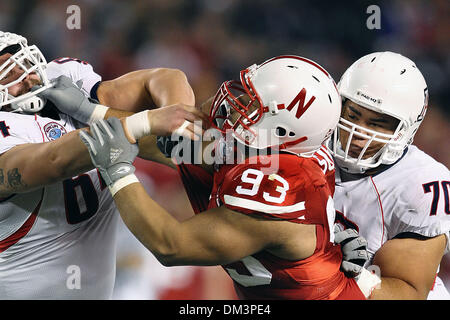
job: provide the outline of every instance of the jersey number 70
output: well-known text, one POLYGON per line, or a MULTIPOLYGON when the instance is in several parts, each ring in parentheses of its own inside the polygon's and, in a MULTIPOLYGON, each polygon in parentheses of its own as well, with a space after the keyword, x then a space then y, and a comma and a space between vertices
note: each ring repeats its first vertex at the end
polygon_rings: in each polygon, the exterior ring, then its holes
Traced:
POLYGON ((440 186, 441 184, 443 190, 445 207, 444 209, 446 214, 450 214, 449 193, 449 189, 450 181, 442 181, 439 185, 439 181, 434 181, 422 185, 425 193, 433 192, 433 199, 430 211, 430 216, 435 215, 436 215, 437 212, 440 195, 440 186))

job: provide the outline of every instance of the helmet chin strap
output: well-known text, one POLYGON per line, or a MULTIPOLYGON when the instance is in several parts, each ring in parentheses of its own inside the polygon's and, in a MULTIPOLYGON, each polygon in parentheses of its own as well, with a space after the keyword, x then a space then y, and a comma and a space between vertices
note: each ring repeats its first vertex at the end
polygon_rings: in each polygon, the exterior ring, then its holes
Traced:
MULTIPOLYGON (((334 159, 340 169, 348 173, 353 174, 363 174, 370 170, 376 170, 377 167, 382 164, 382 162, 378 163, 379 160, 383 153, 386 148, 386 145, 378 150, 377 153, 372 156, 368 159, 362 160, 357 163, 355 158, 349 157, 350 159, 346 161, 343 158, 345 157, 345 153, 343 149, 339 140, 337 140, 336 151, 334 155, 334 159)), ((331 150, 333 150, 333 139, 330 139, 331 150)))
POLYGON ((44 107, 46 103, 46 99, 45 98, 41 98, 37 96, 34 96, 21 100, 17 102, 12 102, 10 107, 14 110, 10 112, 13 112, 34 113, 41 111, 44 107))
POLYGON ((340 169, 348 173, 353 174, 363 174, 368 170, 371 168, 363 167, 361 165, 357 165, 344 161, 341 159, 337 157, 335 157, 335 161, 340 169))

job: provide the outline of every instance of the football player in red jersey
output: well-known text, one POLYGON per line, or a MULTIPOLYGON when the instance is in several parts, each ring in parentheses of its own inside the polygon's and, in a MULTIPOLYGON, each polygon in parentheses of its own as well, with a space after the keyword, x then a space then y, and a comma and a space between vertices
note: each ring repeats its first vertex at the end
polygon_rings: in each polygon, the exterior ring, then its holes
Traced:
MULTIPOLYGON (((146 115, 139 113, 121 122, 114 118, 93 123, 89 133, 82 131, 79 135, 89 150, 92 160, 108 185, 124 221, 137 238, 165 265, 222 265, 233 280, 239 297, 249 299, 365 299, 378 281, 372 274, 363 273, 357 283, 354 278, 347 278, 340 270, 342 254, 340 248, 333 243, 333 225, 335 214, 332 196, 334 192, 334 165, 331 157, 322 145, 336 126, 341 111, 341 101, 333 80, 324 69, 312 61, 296 56, 280 56, 241 71, 240 81, 225 81, 214 98, 210 112, 211 125, 223 133, 231 132, 237 145, 244 146, 244 150, 259 150, 260 154, 243 158, 236 163, 210 166, 206 169, 213 173, 212 188, 206 208, 205 200, 199 199, 197 211, 204 211, 183 222, 179 222, 148 196, 145 190, 134 175, 133 161, 139 148, 130 142, 152 133, 151 125, 146 124, 146 115)), ((215 142, 217 154, 229 149, 224 138, 215 142)), ((236 158, 235 149, 231 148, 232 158, 236 158)))

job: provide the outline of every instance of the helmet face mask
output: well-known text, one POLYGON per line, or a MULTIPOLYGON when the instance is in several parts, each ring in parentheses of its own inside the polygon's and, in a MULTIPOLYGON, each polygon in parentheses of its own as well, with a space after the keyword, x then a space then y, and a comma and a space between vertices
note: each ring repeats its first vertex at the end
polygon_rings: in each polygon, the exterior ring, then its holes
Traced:
MULTIPOLYGON (((343 113, 336 128, 329 146, 337 161, 343 168, 352 173, 362 173, 361 168, 363 167, 367 169, 375 168, 381 164, 383 160, 386 164, 389 160, 388 156, 392 154, 403 154, 404 144, 403 139, 406 126, 404 122, 387 115, 373 112, 361 106, 354 110, 360 114, 362 118, 367 117, 362 121, 366 124, 356 123, 354 115, 349 116, 349 107, 346 102, 344 105, 343 113), (374 129, 375 121, 379 121, 374 129), (372 126, 372 129, 368 128, 372 126)), ((354 102, 350 105, 355 106, 354 102)), ((395 156, 392 161, 396 160, 395 156)))
POLYGON ((222 84, 213 101, 210 113, 212 125, 224 133, 228 130, 232 130, 235 140, 252 148, 261 149, 269 148, 282 150, 305 156, 309 156, 317 150, 328 137, 337 124, 341 108, 341 101, 334 81, 324 69, 312 61, 298 56, 281 56, 270 59, 259 65, 254 65, 240 72, 240 81, 227 81, 222 84))
POLYGON ((44 57, 38 48, 34 45, 28 46, 26 39, 16 34, 0 32, 0 109, 8 105, 14 112, 34 113, 39 112, 44 107, 45 103, 41 98, 37 97, 37 94, 51 86, 50 82, 47 77, 45 70, 47 63, 44 57), (31 86, 38 84, 42 86, 36 91, 30 91, 31 86))
POLYGON ((263 104, 261 99, 255 91, 251 82, 248 82, 248 74, 252 68, 257 67, 254 65, 240 72, 240 77, 241 81, 227 81, 222 84, 217 92, 212 104, 211 115, 215 127, 224 133, 228 130, 232 130, 239 135, 244 132, 251 133, 240 137, 243 140, 249 141, 249 139, 255 138, 255 134, 250 127, 261 119, 263 113, 263 104))
POLYGON ((364 173, 368 170, 377 168, 381 164, 389 165, 394 163, 400 159, 408 145, 412 143, 415 134, 424 118, 428 103, 428 92, 425 80, 415 64, 409 59, 399 54, 388 52, 379 52, 370 54, 359 59, 348 68, 342 77, 338 85, 339 92, 345 101, 350 100, 351 104, 384 118, 393 120, 389 131, 359 125, 357 122, 345 116, 346 108, 344 110, 337 127, 329 143, 329 148, 340 168, 351 173, 364 173))

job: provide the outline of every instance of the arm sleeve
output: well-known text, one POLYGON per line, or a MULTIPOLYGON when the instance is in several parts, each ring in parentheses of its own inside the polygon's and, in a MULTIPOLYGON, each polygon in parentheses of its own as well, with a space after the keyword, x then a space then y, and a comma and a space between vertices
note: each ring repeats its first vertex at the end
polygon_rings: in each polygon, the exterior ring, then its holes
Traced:
POLYGON ((418 175, 411 176, 406 188, 399 192, 389 227, 390 239, 402 233, 415 233, 427 237, 434 237, 443 234, 447 235, 447 252, 450 248, 448 239, 450 230, 450 212, 449 207, 450 177, 449 171, 443 166, 436 165, 423 168, 418 175))
POLYGON ((74 83, 78 82, 79 80, 83 81, 82 85, 82 89, 88 97, 95 98, 96 96, 96 91, 98 84, 102 79, 100 75, 95 72, 92 66, 88 63, 84 61, 74 58, 64 57, 51 61, 47 66, 47 74, 50 79, 54 79, 62 75, 64 75, 72 79, 74 83))
POLYGON ((4 127, 4 131, 0 136, 0 155, 17 145, 29 143, 40 143, 44 142, 44 137, 38 122, 36 120, 36 116, 25 115, 16 113, 4 112, 0 112, 0 122, 4 127))

